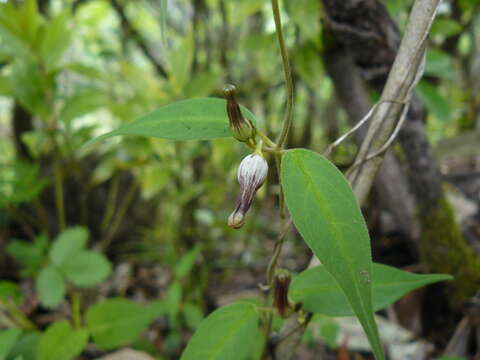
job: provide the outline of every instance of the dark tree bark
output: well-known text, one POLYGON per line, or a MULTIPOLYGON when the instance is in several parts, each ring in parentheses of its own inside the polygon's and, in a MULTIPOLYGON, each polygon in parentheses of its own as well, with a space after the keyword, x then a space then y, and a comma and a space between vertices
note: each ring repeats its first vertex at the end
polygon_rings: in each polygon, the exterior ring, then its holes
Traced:
MULTIPOLYGON (((480 285, 480 263, 473 251, 465 242, 443 190, 440 173, 428 142, 424 125, 424 109, 418 98, 414 97, 405 123, 400 133, 399 140, 407 161, 411 189, 416 198, 418 218, 421 224, 421 233, 418 249, 423 263, 428 271, 452 273, 456 278, 453 304, 461 304, 469 297, 473 295, 480 285)), ((382 90, 398 48, 400 40, 398 28, 380 1, 376 0, 323 0, 327 26, 335 36, 336 42, 332 46, 343 46, 363 77, 373 89, 382 90)))

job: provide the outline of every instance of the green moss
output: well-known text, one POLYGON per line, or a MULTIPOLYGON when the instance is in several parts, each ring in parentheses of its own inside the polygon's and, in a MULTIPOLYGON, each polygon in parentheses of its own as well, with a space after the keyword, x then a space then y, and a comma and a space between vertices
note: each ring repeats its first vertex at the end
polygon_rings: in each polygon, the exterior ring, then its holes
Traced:
POLYGON ((452 294, 450 301, 452 306, 456 307, 460 306, 480 289, 480 260, 476 255, 474 251, 465 241, 458 225, 455 219, 453 211, 447 199, 443 198, 435 204, 431 204, 421 207, 420 218, 422 225, 422 230, 420 246, 420 250, 421 260, 427 271, 431 272, 452 274, 455 278, 451 284, 452 294))

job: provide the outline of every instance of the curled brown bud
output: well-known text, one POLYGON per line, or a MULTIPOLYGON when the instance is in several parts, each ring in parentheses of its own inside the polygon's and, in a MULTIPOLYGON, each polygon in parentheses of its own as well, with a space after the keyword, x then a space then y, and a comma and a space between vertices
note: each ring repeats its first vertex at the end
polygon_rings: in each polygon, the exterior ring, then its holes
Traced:
POLYGON ((226 84, 223 90, 224 95, 227 101, 226 107, 229 120, 229 126, 233 137, 242 142, 244 142, 251 138, 255 136, 255 128, 250 120, 244 118, 241 112, 240 106, 236 100, 236 89, 234 85, 226 84))
POLYGON ((228 225, 233 228, 237 229, 243 226, 244 222, 244 218, 252 203, 257 190, 261 187, 265 180, 268 173, 268 165, 266 160, 259 154, 252 154, 245 157, 240 164, 237 175, 240 186, 240 192, 235 209, 229 217, 228 221, 228 225))
POLYGON ((291 309, 291 305, 288 299, 288 292, 291 280, 291 276, 289 272, 285 270, 281 270, 274 276, 273 287, 274 292, 273 297, 273 307, 276 308, 280 316, 284 317, 284 318, 288 316, 291 309))

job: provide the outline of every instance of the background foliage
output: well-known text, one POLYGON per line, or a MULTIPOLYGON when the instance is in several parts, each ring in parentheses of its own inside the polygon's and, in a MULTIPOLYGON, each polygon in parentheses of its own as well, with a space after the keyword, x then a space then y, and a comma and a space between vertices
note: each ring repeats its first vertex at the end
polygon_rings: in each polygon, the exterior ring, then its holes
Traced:
MULTIPOLYGON (((273 137, 280 131, 285 105, 285 88, 269 0, 195 0, 190 1, 54 0, 0 2, 0 250, 0 359, 94 359, 127 346, 159 359, 178 359, 195 329, 200 329, 192 343, 216 343, 200 330, 220 317, 216 330, 229 332, 227 321, 243 320, 241 331, 250 336, 260 315, 252 310, 251 298, 259 298, 258 284, 263 281, 278 227, 276 204, 279 187, 274 172, 259 193, 243 230, 234 232, 225 223, 235 204, 237 166, 248 150, 230 137, 227 128, 214 122, 222 117, 221 108, 190 107, 186 112, 214 129, 201 139, 220 138, 213 141, 188 142, 189 132, 173 121, 172 137, 182 134, 182 141, 173 142, 152 137, 122 136, 84 145, 93 138, 142 117, 147 122, 151 112, 164 105, 188 98, 219 97, 224 83, 237 84, 240 102, 254 113, 257 126, 273 137), (216 311, 199 327, 200 322, 218 306, 243 300, 216 311)), ((429 41, 425 74, 416 91, 427 111, 425 119, 428 137, 443 174, 446 188, 468 245, 479 254, 478 148, 480 63, 479 6, 475 0, 443 1, 429 41)), ((285 1, 281 10, 295 81, 294 125, 288 139, 288 147, 305 147, 319 152, 350 127, 348 116, 335 95, 335 85, 323 63, 324 52, 334 44, 322 2, 317 0, 285 1)), ((351 315, 350 309, 330 276, 321 267, 306 271, 292 283, 291 297, 317 313, 303 339, 299 359, 309 359, 321 350, 324 357, 366 350, 348 342, 346 325, 323 315, 351 315), (307 278, 322 278, 336 307, 324 309, 322 302, 308 298, 307 278)), ((452 304, 448 285, 436 285, 410 296, 413 302, 394 316, 389 310, 381 314, 432 344, 427 356, 440 356, 450 342, 458 324, 469 312, 467 305, 474 292, 452 304)), ((364 210, 372 243, 374 261, 419 272, 424 270, 414 239, 400 228, 391 211, 374 192, 364 210)), ((373 292, 375 310, 385 307, 413 288, 449 278, 401 273, 399 283, 373 292)), ((297 232, 288 232, 281 263, 293 273, 299 273, 307 267, 311 254, 297 232)), ((400 28, 404 27, 412 1, 382 1, 400 28)), ((358 145, 350 141, 335 151, 331 159, 341 170, 353 162, 358 145)), ((480 353, 478 334, 469 338, 464 354, 480 353)), ((220 358, 228 359, 238 346, 235 339, 219 350, 220 358)), ((252 360, 260 355, 262 335, 250 344, 252 360)), ((198 358, 186 348, 182 359, 198 358)), ((291 180, 294 189, 305 185, 297 178, 291 180)), ((379 96, 375 88, 368 93, 373 102, 379 96)), ((404 163, 408 162, 399 148, 394 149, 404 163)), ((281 318, 274 318, 274 329, 280 329, 281 318)), ((382 265, 374 265, 373 280, 382 265)), ((296 223, 307 242, 306 230, 296 223)))

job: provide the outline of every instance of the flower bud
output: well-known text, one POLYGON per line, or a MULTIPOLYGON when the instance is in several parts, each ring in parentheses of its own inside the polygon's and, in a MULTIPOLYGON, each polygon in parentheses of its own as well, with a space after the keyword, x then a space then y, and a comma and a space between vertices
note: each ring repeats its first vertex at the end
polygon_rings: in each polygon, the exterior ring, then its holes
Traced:
POLYGON ((234 85, 226 84, 223 90, 224 95, 227 101, 226 107, 229 120, 230 131, 231 131, 233 137, 242 142, 244 142, 251 138, 255 136, 255 128, 250 120, 244 118, 241 112, 240 106, 236 100, 236 89, 234 85))
POLYGON ((276 308, 280 316, 284 317, 284 318, 288 316, 291 309, 291 305, 288 299, 288 292, 291 280, 291 276, 289 272, 285 270, 281 270, 274 276, 273 287, 274 292, 273 297, 273 307, 276 308))
POLYGON ((229 217, 228 221, 228 225, 233 228, 237 229, 243 226, 245 215, 250 207, 257 190, 261 187, 265 180, 268 172, 268 165, 265 159, 260 154, 252 154, 245 157, 240 164, 237 175, 240 186, 240 193, 236 203, 236 208, 229 217))

